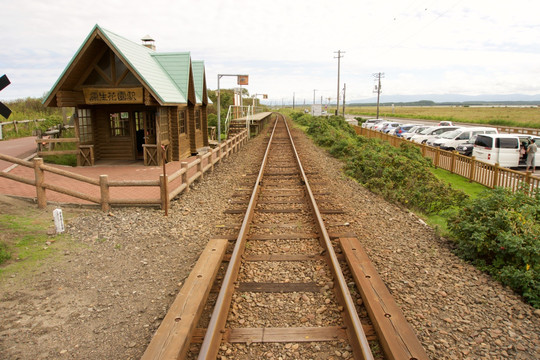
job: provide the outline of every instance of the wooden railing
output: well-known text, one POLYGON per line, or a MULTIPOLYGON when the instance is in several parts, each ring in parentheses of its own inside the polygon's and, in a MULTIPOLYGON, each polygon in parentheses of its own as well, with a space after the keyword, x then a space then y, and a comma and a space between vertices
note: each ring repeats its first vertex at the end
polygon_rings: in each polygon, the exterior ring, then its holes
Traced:
POLYGON ((38 122, 41 122, 46 120, 44 119, 38 119, 34 120, 17 120, 6 122, 8 121, 0 122, 0 140, 3 140, 3 127, 5 126, 12 125, 17 135, 19 132, 19 128, 18 124, 28 124, 25 126, 30 126, 30 124, 33 124, 33 127, 36 128, 38 127, 38 122))
POLYGON ((170 175, 162 174, 155 180, 109 180, 108 175, 100 175, 98 179, 85 176, 61 169, 44 163, 42 158, 36 158, 32 161, 26 161, 11 156, 0 154, 0 159, 25 167, 34 169, 34 178, 28 178, 13 174, 9 172, 0 171, 0 176, 36 187, 36 195, 39 208, 45 208, 47 204, 46 190, 50 190, 100 205, 103 211, 109 211, 112 205, 161 205, 161 209, 169 209, 170 201, 184 191, 188 191, 191 184, 198 179, 202 179, 205 172, 213 170, 216 163, 236 152, 248 142, 248 131, 246 130, 223 142, 215 148, 203 155, 198 155, 196 160, 189 162, 181 162, 181 169, 170 175), (110 187, 132 187, 135 186, 160 187, 160 197, 155 199, 133 198, 111 198, 110 193, 110 187), (77 187, 66 188, 57 185, 53 182, 46 182, 47 172, 99 187, 99 196, 90 195, 73 189, 77 187), (188 176, 188 174, 193 167, 196 167, 196 171, 188 176), (179 185, 173 186, 173 182, 178 183, 177 179, 181 180, 179 185))
POLYGON ((403 143, 412 144, 420 147, 423 156, 431 159, 435 166, 444 169, 468 179, 472 182, 476 182, 490 188, 499 187, 504 187, 509 189, 514 192, 523 186, 531 190, 540 188, 540 177, 532 175, 532 172, 523 172, 501 167, 497 164, 491 164, 477 160, 473 157, 464 156, 456 152, 452 152, 443 150, 423 144, 421 145, 399 137, 360 127, 361 126, 353 126, 357 134, 363 136, 371 138, 378 138, 388 142, 393 146, 398 147, 403 143))
POLYGON ((37 147, 37 156, 39 157, 57 155, 67 155, 72 154, 77 155, 77 166, 94 166, 94 154, 93 145, 81 145, 78 138, 39 138, 36 139, 37 147), (77 149, 69 150, 55 150, 57 143, 74 143, 77 149))

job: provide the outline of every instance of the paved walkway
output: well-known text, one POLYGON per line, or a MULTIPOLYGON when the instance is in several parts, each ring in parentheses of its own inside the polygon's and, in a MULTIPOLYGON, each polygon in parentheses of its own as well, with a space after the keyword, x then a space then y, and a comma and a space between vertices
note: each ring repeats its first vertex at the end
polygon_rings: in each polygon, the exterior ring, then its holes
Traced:
MULTIPOLYGON (((92 167, 72 167, 56 165, 51 166, 94 179, 99 180, 100 175, 108 175, 109 181, 120 180, 153 180, 158 181, 163 171, 163 166, 144 166, 142 162, 124 162, 118 161, 116 162, 98 162, 92 167)), ((125 199, 160 200, 160 188, 156 186, 132 186, 130 187, 110 187, 110 199, 125 199)), ((99 198, 100 194, 100 187, 90 184, 48 172, 45 172, 45 179, 46 183, 73 190, 99 198)), ((35 138, 24 138, 4 141, 0 141, 0 153, 24 159, 35 151, 35 138)), ((0 176, 0 194, 11 195, 32 199, 36 199, 36 187, 0 176)), ((0 161, 0 171, 9 170, 9 174, 15 175, 30 180, 35 180, 34 169, 24 166, 19 166, 9 169, 13 164, 5 161, 0 161)), ((94 204, 91 202, 53 191, 46 190, 47 202, 82 204, 94 204)), ((176 161, 166 164, 166 171, 169 176, 181 168, 180 162, 176 161)), ((169 191, 182 183, 180 178, 170 184, 169 191)), ((188 173, 189 177, 196 172, 196 167, 192 167, 188 173)), ((181 161, 194 162, 197 157, 191 157, 181 161)))

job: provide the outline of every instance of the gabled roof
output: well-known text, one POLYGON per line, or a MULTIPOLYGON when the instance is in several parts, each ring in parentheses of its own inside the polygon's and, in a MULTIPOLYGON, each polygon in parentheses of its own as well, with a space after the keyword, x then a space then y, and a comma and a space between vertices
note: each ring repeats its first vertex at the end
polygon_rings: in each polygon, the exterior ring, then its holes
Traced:
POLYGON ((204 61, 192 61, 192 67, 193 71, 194 83, 196 98, 198 104, 202 104, 203 102, 204 74, 205 76, 204 61))
POLYGON ((183 52, 181 53, 154 53, 152 56, 156 62, 160 65, 173 82, 185 100, 188 98, 189 75, 190 67, 190 52, 183 52))
POLYGON ((50 91, 45 100, 44 104, 49 104, 57 91, 61 90, 64 78, 70 75, 73 69, 84 54, 90 47, 91 43, 97 39, 102 39, 116 54, 139 80, 151 93, 161 105, 183 104, 187 103, 190 65, 190 56, 189 52, 177 53, 159 53, 140 44, 135 43, 125 38, 103 28, 96 24, 50 91))

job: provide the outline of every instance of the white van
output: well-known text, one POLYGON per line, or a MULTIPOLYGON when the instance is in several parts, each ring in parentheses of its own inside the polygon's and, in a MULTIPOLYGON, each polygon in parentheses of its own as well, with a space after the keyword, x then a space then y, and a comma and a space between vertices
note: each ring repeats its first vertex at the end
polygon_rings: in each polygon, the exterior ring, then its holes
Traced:
POLYGON ((502 167, 518 167, 520 159, 520 140, 517 135, 505 134, 478 134, 474 146, 472 155, 478 160, 493 164, 497 163, 502 167))
POLYGON ((443 150, 451 151, 455 150, 457 146, 465 143, 474 136, 480 134, 498 134, 498 130, 494 128, 484 127, 471 127, 469 128, 462 128, 447 132, 440 135, 436 138, 432 140, 432 145, 428 140, 428 145, 439 147, 443 150))

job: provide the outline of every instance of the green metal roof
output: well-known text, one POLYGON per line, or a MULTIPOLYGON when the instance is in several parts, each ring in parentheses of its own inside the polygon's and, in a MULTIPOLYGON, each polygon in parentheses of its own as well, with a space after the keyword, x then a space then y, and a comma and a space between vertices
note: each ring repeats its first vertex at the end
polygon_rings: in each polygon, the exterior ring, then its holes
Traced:
MULTIPOLYGON (((169 54, 160 54, 149 48, 131 41, 96 25, 114 48, 123 56, 124 60, 128 62, 132 69, 143 79, 146 84, 160 99, 162 103, 187 103, 187 83, 183 88, 180 73, 185 72, 186 64, 185 58, 178 64, 174 64, 173 59, 169 54), (180 83, 175 82, 178 79, 180 83), (174 74, 170 74, 171 70, 174 74)), ((189 77, 189 53, 187 53, 187 76, 189 77)), ((186 53, 182 53, 185 57, 186 53)))
POLYGON ((204 75, 204 62, 202 61, 192 61, 192 65, 194 82, 194 88, 196 96, 197 103, 201 103, 202 104, 203 97, 204 75))
POLYGON ((188 99, 189 80, 190 58, 190 52, 184 52, 182 53, 155 53, 151 55, 154 59, 163 69, 168 75, 173 82, 184 99, 188 99))

